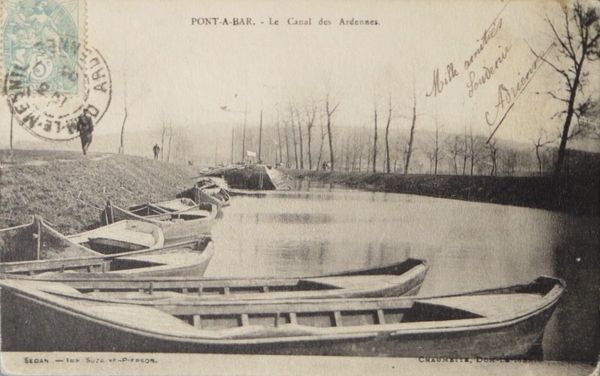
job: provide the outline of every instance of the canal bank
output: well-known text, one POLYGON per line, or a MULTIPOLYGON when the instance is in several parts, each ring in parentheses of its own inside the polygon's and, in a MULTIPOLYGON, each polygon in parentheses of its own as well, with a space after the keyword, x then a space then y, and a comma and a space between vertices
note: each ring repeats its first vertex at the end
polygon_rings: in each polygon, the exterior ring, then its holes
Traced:
POLYGON ((452 175, 412 175, 360 172, 319 171, 286 169, 282 170, 291 177, 300 180, 305 180, 357 189, 385 192, 412 194, 434 197, 510 205, 566 212, 575 214, 600 216, 600 174, 555 177, 547 176, 538 177, 534 176, 517 177, 513 176, 474 176, 452 175))
POLYGON ((40 150, 14 150, 12 154, 7 150, 0 150, 0 228, 8 227, 31 222, 32 214, 40 215, 60 231, 69 234, 100 225, 100 210, 109 198, 115 205, 124 207, 145 202, 154 202, 173 197, 183 190, 192 186, 195 169, 188 166, 172 164, 135 156, 103 153, 89 153, 86 157, 77 152, 40 150))

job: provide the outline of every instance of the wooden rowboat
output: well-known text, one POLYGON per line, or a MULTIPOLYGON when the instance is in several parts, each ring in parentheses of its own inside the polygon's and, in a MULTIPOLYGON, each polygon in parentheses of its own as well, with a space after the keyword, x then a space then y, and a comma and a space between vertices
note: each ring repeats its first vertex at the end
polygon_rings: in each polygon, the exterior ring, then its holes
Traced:
POLYGON ((313 277, 283 278, 268 277, 238 278, 157 278, 127 277, 116 275, 99 275, 92 278, 87 274, 69 273, 58 274, 47 277, 47 281, 59 281, 72 287, 85 294, 96 297, 135 300, 158 300, 168 298, 201 297, 207 299, 239 299, 250 300, 259 299, 325 298, 378 297, 390 296, 413 295, 418 292, 425 278, 428 268, 424 260, 408 259, 402 262, 382 267, 360 269, 313 277))
MULTIPOLYGON (((164 237, 163 233, 158 226, 145 222, 129 220, 125 220, 84 232, 73 235, 67 236, 70 241, 103 254, 117 253, 162 247, 164 244, 164 237)), ((45 225, 45 222, 41 222, 45 225)))
POLYGON ((335 299, 246 300, 222 301, 195 299, 171 299, 137 302, 92 298, 64 284, 10 279, 0 281, 2 318, 2 342, 4 351, 100 351, 216 353, 390 356, 413 357, 509 358, 523 355, 542 338, 545 327, 565 288, 563 280, 541 276, 530 284, 437 297, 418 297, 335 299))
POLYGON ((157 203, 149 203, 130 207, 127 209, 121 208, 108 201, 106 206, 101 215, 102 224, 108 224, 123 220, 130 219, 147 222, 158 226, 162 229, 166 245, 193 239, 198 235, 209 234, 213 221, 217 215, 218 209, 215 205, 209 204, 196 204, 192 200, 185 198, 180 198, 175 200, 165 201, 157 203))
POLYGON ((195 186, 180 193, 175 197, 182 198, 188 198, 199 204, 202 203, 209 203, 215 205, 219 208, 230 205, 230 196, 227 190, 218 185, 211 178, 203 178, 196 182, 195 186))
POLYGON ((104 275, 111 274, 145 276, 190 276, 197 277, 203 274, 214 252, 214 247, 209 237, 198 238, 192 241, 167 246, 163 245, 164 240, 162 232, 158 226, 149 223, 136 221, 122 221, 93 230, 69 236, 65 236, 51 227, 41 217, 35 217, 33 223, 0 230, 0 273, 34 276, 38 278, 54 273, 65 275, 75 272, 84 272, 87 279, 95 274, 104 275))

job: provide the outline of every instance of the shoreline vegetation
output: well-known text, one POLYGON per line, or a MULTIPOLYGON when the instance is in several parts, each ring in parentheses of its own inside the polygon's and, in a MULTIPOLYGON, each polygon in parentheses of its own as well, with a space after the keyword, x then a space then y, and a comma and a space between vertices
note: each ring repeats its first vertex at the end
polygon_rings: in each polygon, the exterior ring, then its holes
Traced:
POLYGON ((350 188, 381 192, 401 193, 443 198, 526 207, 564 212, 572 214, 600 216, 600 175, 579 175, 555 177, 551 176, 523 176, 441 175, 411 174, 359 172, 325 171, 282 169, 284 173, 295 179, 303 179, 350 188))

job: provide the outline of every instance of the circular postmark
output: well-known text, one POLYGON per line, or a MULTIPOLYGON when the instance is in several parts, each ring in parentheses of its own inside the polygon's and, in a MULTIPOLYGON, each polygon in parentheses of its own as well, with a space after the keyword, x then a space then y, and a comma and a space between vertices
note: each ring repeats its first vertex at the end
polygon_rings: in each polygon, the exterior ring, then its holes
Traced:
POLYGON ((87 48, 80 52, 77 66, 73 69, 63 64, 59 71, 58 79, 54 73, 48 73, 47 70, 56 69, 47 61, 40 64, 12 64, 6 75, 4 91, 7 96, 7 100, 15 120, 35 136, 48 140, 57 141, 65 141, 78 137, 78 132, 76 127, 79 116, 87 109, 95 124, 98 124, 109 107, 112 94, 112 84, 110 70, 104 58, 96 49, 87 48), (48 81, 42 78, 49 77, 48 81))

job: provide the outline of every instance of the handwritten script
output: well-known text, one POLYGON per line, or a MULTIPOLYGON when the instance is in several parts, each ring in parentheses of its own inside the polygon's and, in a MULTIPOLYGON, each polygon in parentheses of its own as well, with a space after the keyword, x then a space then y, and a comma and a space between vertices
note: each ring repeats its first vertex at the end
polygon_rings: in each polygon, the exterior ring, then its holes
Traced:
MULTIPOLYGON (((472 71, 467 74, 468 80, 467 87, 469 91, 469 97, 472 97, 477 88, 487 82, 496 71, 500 65, 506 58, 511 47, 510 45, 504 47, 498 46, 501 50, 500 56, 495 60, 495 64, 490 67, 483 67, 484 71, 478 77, 476 73, 472 71)), ((465 71, 468 71, 490 42, 498 33, 502 26, 502 18, 498 16, 506 6, 505 6, 492 22, 484 31, 482 36, 478 39, 479 44, 473 53, 469 57, 464 60, 463 66, 465 71)), ((433 76, 432 89, 425 95, 428 97, 441 95, 444 90, 454 79, 460 75, 460 71, 455 66, 453 62, 447 64, 445 71, 440 76, 440 69, 436 67, 433 71, 433 76)))
POLYGON ((525 90, 541 66, 546 55, 555 47, 554 41, 541 55, 536 57, 523 76, 519 71, 517 81, 508 87, 502 83, 498 85, 497 96, 497 101, 494 106, 494 110, 485 112, 485 120, 490 127, 496 126, 488 139, 488 142, 499 128, 508 113, 512 108, 515 102, 525 90))

